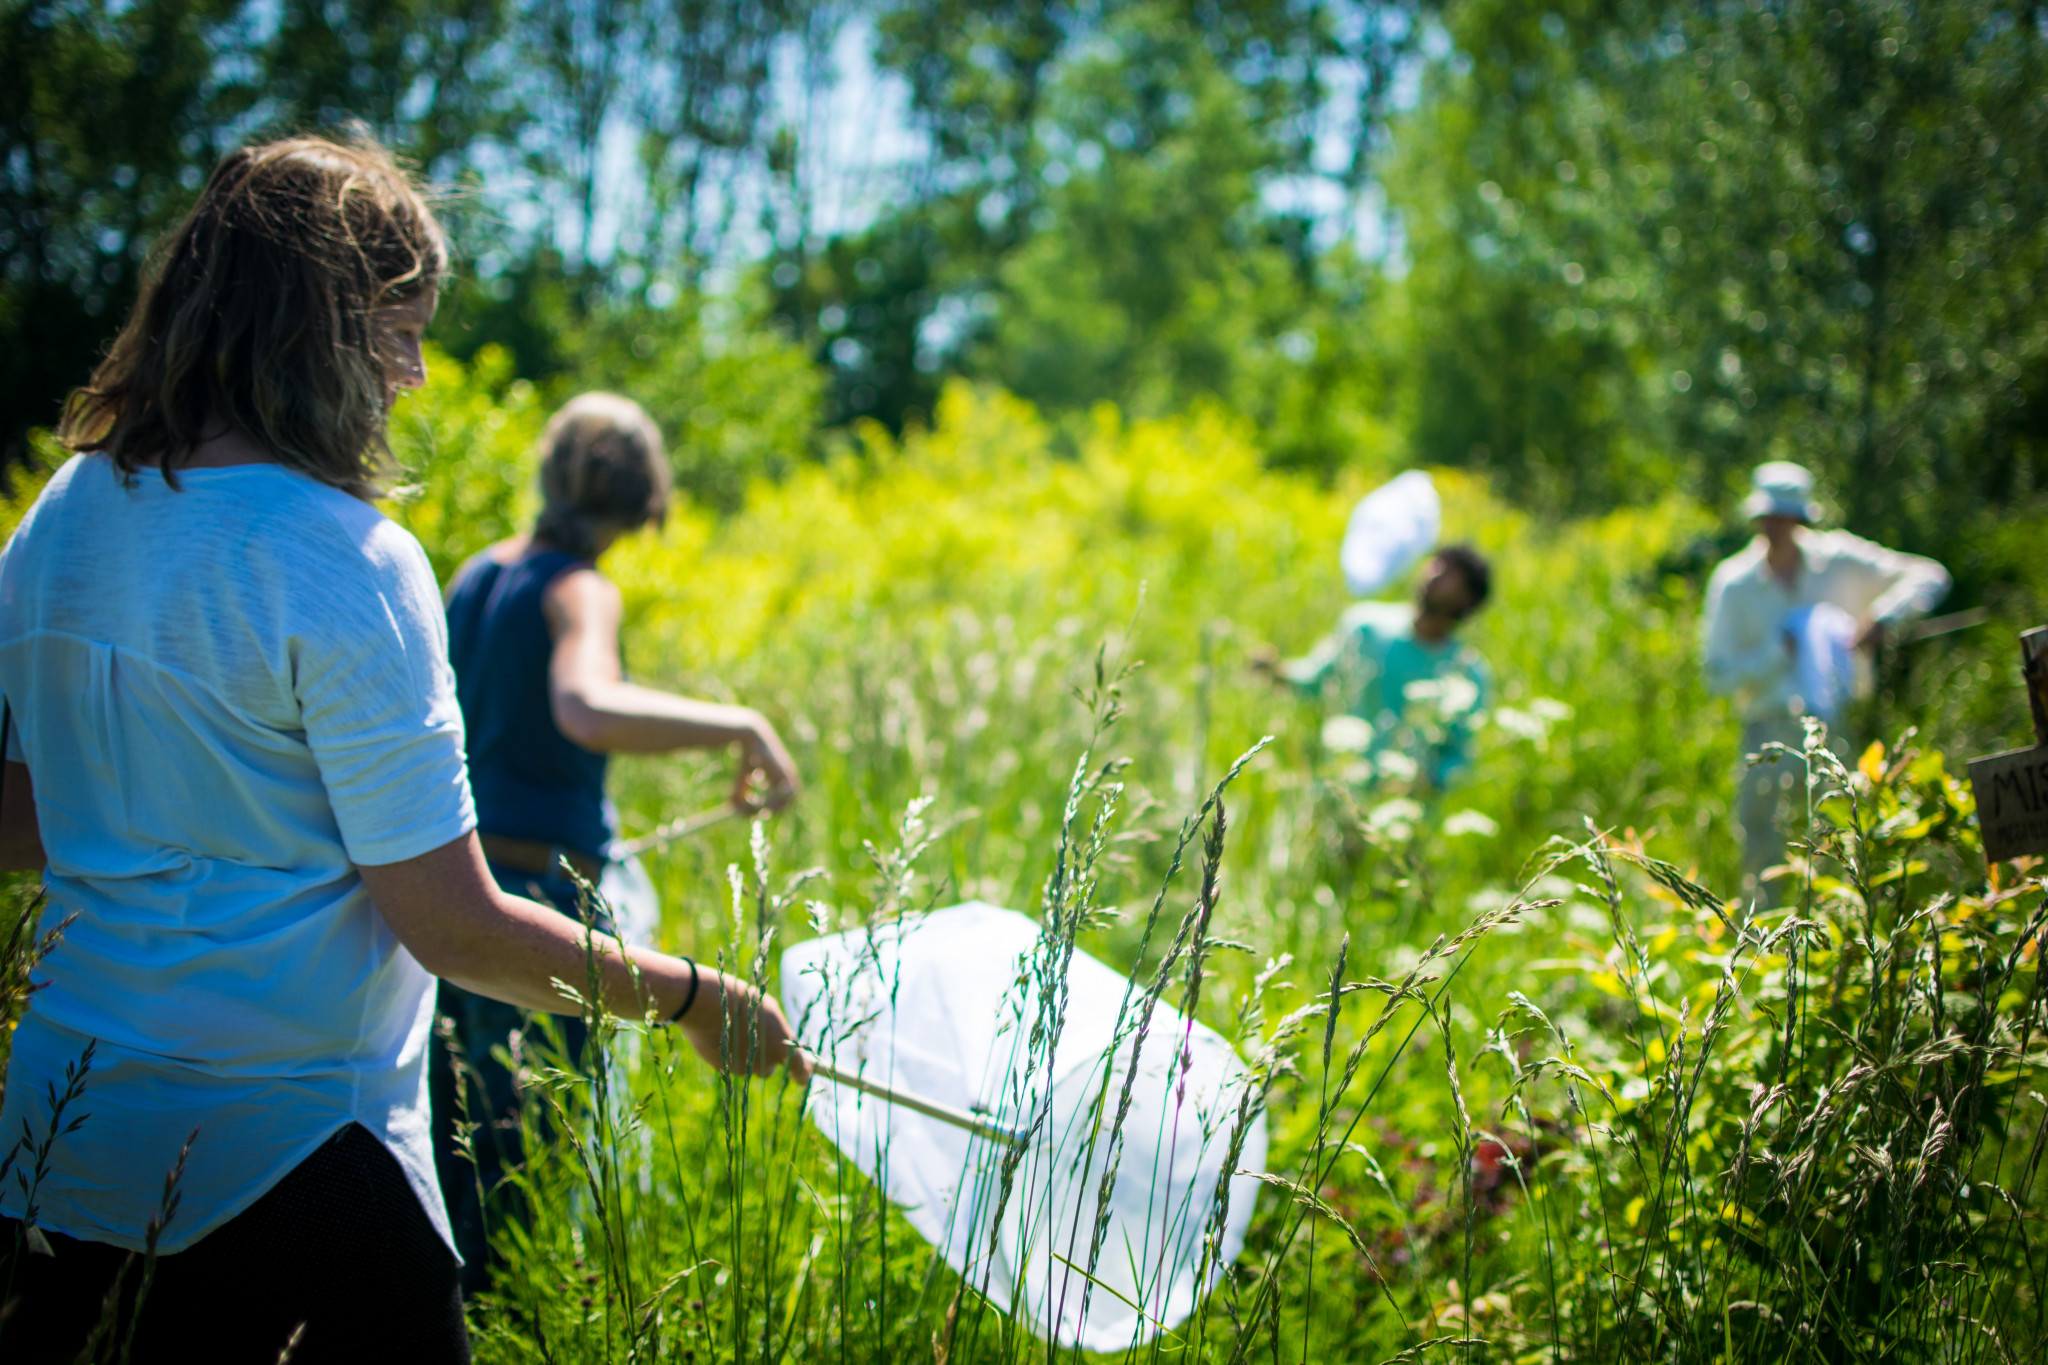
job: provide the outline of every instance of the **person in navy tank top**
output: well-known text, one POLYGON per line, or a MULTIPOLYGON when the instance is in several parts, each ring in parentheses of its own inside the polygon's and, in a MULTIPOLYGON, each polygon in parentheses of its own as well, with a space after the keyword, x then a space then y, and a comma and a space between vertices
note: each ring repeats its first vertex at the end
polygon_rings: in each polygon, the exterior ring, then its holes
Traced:
MULTIPOLYGON (((659 431, 639 405, 613 394, 586 392, 553 415, 540 440, 542 509, 532 532, 491 546, 460 569, 445 595, 450 654, 462 716, 480 840, 490 872, 506 890, 554 905, 570 918, 580 918, 577 889, 563 862, 592 884, 600 878, 616 829, 616 815, 604 792, 608 754, 737 747, 740 755, 731 802, 746 812, 782 809, 799 790, 796 768, 771 723, 752 709, 684 698, 626 681, 620 655, 621 594, 595 564, 618 538, 665 518, 671 479, 659 431)), ((480 1124, 465 1153, 456 1137, 456 1068, 439 1048, 433 1100, 438 1174, 463 1258, 465 1289, 473 1292, 489 1282, 488 1226, 499 1218, 520 1216, 509 1187, 493 1192, 519 1152, 514 1078, 490 1054, 531 1022, 523 1011, 443 983, 440 1001, 469 1065, 467 1111, 480 1124)), ((581 1021, 561 1020, 571 1050, 581 1052, 581 1021)))

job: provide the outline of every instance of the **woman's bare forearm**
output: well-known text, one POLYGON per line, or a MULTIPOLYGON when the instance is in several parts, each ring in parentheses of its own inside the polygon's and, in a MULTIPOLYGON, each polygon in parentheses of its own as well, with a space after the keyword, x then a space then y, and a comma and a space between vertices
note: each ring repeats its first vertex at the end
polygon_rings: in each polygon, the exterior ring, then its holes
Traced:
MULTIPOLYGON (((501 894, 496 910, 499 924, 490 936, 455 945, 428 968, 470 991, 532 1010, 560 1014, 579 1014, 582 1005, 560 988, 564 984, 581 997, 589 994, 594 969, 604 1009, 627 1019, 652 1011, 665 1018, 682 1004, 680 993, 665 990, 665 955, 632 950, 611 935, 586 929, 536 902, 501 894)), ((680 977, 687 982, 688 964, 680 964, 680 977)))
POLYGON ((757 711, 687 698, 626 682, 617 644, 622 605, 618 589, 591 569, 564 573, 548 590, 543 602, 555 640, 549 664, 550 707, 556 727, 573 742, 595 752, 658 753, 690 748, 715 749, 738 743, 742 752, 731 801, 742 809, 778 809, 792 800, 800 784, 795 765, 772 726, 757 711))
POLYGON ((371 897, 395 935, 429 972, 478 993, 536 1011, 573 1015, 580 1007, 561 989, 564 984, 582 996, 590 990, 593 971, 603 1007, 620 1017, 639 1018, 649 1014, 678 1023, 708 1060, 719 1061, 721 1040, 743 1039, 734 1051, 743 1059, 751 1055, 757 1070, 780 1065, 788 1053, 789 1028, 775 1003, 736 979, 654 950, 623 945, 611 935, 592 932, 549 908, 502 891, 489 874, 473 834, 403 863, 358 868, 371 897), (746 1033, 758 1026, 758 1037, 747 1043, 746 1033))
POLYGON ((557 980, 585 992, 593 963, 598 973, 605 1007, 628 1018, 652 1008, 665 1016, 681 1005, 689 980, 688 963, 646 950, 635 954, 639 982, 627 965, 626 948, 609 935, 594 933, 550 908, 500 890, 484 866, 472 836, 402 863, 358 868, 375 904, 393 931, 427 970, 479 993, 529 1009, 570 1014, 578 1008, 561 993, 557 980))
POLYGON ((602 681, 555 689, 551 702, 557 727, 577 744, 597 752, 658 753, 681 749, 714 749, 749 741, 763 728, 759 714, 749 708, 686 698, 628 682, 602 681))

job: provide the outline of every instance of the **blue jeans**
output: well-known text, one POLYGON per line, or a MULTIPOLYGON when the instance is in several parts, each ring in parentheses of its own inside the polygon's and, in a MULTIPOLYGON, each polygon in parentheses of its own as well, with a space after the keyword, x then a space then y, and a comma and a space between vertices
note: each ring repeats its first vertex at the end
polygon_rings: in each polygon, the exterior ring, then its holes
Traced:
MULTIPOLYGON (((438 1011, 454 1022, 454 1045, 464 1059, 460 1075, 448 1047, 437 1037, 431 1050, 430 1080, 437 1174, 463 1265, 460 1274, 465 1295, 488 1287, 491 1268, 489 1232, 508 1219, 523 1221, 528 1214, 516 1190, 502 1182, 524 1159, 519 1121, 519 1092, 514 1074, 492 1054, 517 1036, 520 1047, 539 1039, 539 1026, 531 1011, 467 991, 444 980, 439 986, 438 1011), (458 1083, 466 1100, 474 1163, 458 1146, 458 1083)), ((551 906, 581 924, 576 884, 558 869, 544 876, 491 863, 488 868, 502 890, 551 906)), ((572 1065, 580 1063, 587 1029, 580 1018, 557 1018, 572 1065)), ((595 927, 609 933, 611 926, 600 913, 595 927)))

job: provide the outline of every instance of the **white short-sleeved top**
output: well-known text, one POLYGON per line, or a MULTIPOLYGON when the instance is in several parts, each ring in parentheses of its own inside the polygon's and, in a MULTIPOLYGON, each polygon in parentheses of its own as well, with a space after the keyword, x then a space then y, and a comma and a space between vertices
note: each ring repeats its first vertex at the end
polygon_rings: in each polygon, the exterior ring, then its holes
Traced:
MULTIPOLYGON (((448 1234, 431 1148, 425 1061, 432 1037, 433 983, 375 911, 355 867, 401 861, 449 843, 474 827, 459 714, 435 578, 417 541, 371 506, 308 477, 270 464, 184 471, 176 491, 151 471, 125 483, 104 456, 77 456, 53 477, 0 559, 0 684, 16 730, 12 753, 29 764, 48 867, 46 924, 76 916, 38 974, 46 982, 14 1036, 0 1143, 49 1130, 49 1089, 96 1039, 78 1130, 58 1137, 34 1197, 40 1224, 77 1237, 139 1249, 181 1145, 197 1129, 163 1251, 189 1245, 252 1203, 337 1129, 357 1120, 392 1150, 436 1227, 448 1234)), ((29 1200, 10 1177, 0 1209, 19 1217, 29 1200)))

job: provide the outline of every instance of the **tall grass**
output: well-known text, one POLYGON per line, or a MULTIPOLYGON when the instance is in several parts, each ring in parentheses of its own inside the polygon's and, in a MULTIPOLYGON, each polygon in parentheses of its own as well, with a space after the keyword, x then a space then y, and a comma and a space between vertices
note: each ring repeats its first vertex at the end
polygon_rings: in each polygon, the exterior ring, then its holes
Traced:
MULTIPOLYGON (((1641 846, 1596 830, 1545 851, 1517 896, 1423 948, 1397 977, 1358 972, 1348 939, 1310 998, 1269 1021, 1278 959, 1237 1000, 1235 1029, 1254 1076, 1232 1137, 1269 1104, 1282 1124, 1251 1246, 1193 1317, 1125 1358, 1390 1358, 1438 1349, 1487 1360, 2021 1360, 2042 1340, 2043 1271, 2033 1216, 2047 1131, 2039 1097, 2041 881, 2007 875, 1963 897, 1977 852, 1967 793, 1929 752, 1872 750, 1845 769, 1816 734, 1800 754, 1813 809, 1789 907, 1769 912, 1723 899, 1641 846), (1486 995, 1470 968, 1492 935, 1551 926, 1563 911, 1562 957, 1522 963, 1525 972, 1572 972, 1582 987, 1507 991, 1477 1048, 1460 1047, 1461 1016, 1486 995), (1418 1104, 1417 1089, 1442 1112, 1441 1142, 1420 1147, 1388 1120, 1418 1104)), ((521 1179, 530 1206, 554 1214, 508 1232, 515 1272, 482 1306, 491 1354, 512 1358, 657 1359, 699 1348, 715 1359, 877 1358, 1013 1361, 1067 1354, 1044 1344, 1057 1305, 1026 1302, 1001 1315, 885 1208, 844 1159, 796 1119, 801 1096, 783 1083, 714 1082, 709 1103, 677 1105, 674 1060, 658 1033, 631 1090, 652 1097, 619 1122, 607 1052, 543 1076, 553 1120, 521 1179), (637 1184, 614 1173, 656 1098, 662 1111, 637 1184), (635 1299, 629 1258, 661 1262, 665 1245, 677 1248, 662 1289, 635 1299), (696 1279, 681 1332, 663 1341, 667 1294, 696 1279)), ((1061 1023, 1061 985, 1112 829, 1107 766, 1082 759, 1070 789, 1030 972, 1041 1008, 1026 1059, 1049 1056, 1061 1023)), ((1206 932, 1221 893, 1225 825, 1221 787, 1184 825, 1161 888, 1137 928, 1148 945, 1177 917, 1145 994, 1197 1013, 1219 943, 1206 932), (1181 860, 1199 832, 1200 870, 1178 917, 1169 914, 1181 860)), ((727 951, 760 967, 795 895, 774 893, 759 833, 727 951)), ((1101 1105, 1101 1143, 1118 1144, 1129 1082, 1101 1105)), ((903 913, 901 853, 880 855, 898 891, 877 908, 903 913)))
MULTIPOLYGON (((1842 1249, 1794 1295, 1765 1283, 1768 1268, 1800 1265, 1799 1237, 1859 1246, 1869 1225, 1812 1226, 1861 1177, 1839 1125, 1797 1125, 1854 1064, 1860 1001, 1835 995, 1847 863, 1881 853, 1863 833, 1820 845, 1786 911, 1762 916, 1720 896, 1739 873, 1728 813, 1737 753, 1733 715, 1701 689, 1695 653, 1699 592, 1719 523, 1681 500, 1545 527, 1456 475, 1440 475, 1450 532, 1495 556, 1497 598, 1471 631, 1500 680, 1471 783, 1444 798, 1351 786, 1313 711, 1263 688, 1239 663, 1253 644, 1303 649, 1343 605, 1333 550, 1357 483, 1331 491, 1262 470, 1249 435, 1220 415, 1057 433, 1003 395, 953 389, 927 435, 866 444, 755 493, 736 519, 680 514, 662 536, 623 544, 607 567, 627 590, 629 664, 643 677, 768 706, 794 745, 810 786, 798 810, 769 827, 774 859, 805 870, 801 889, 781 888, 766 849, 726 833, 674 848, 656 863, 670 945, 765 967, 763 939, 852 926, 971 896, 1038 911, 1047 933, 1041 972, 1078 944, 1237 1039, 1268 1115, 1271 1175, 1248 1248, 1194 1320, 1150 1350, 1208 1356, 1380 1360, 1410 1350, 1482 1358, 1897 1358, 1910 1331, 1863 1336, 1844 1286, 1872 1263, 1842 1249), (1774 1161, 1812 1181, 1799 1208, 1729 1178, 1757 1086, 1791 1088, 1753 1121, 1743 1182, 1774 1161), (1101 734, 1101 641, 1147 665, 1121 680, 1113 732, 1101 734), (1259 734, 1278 737, 1235 776, 1219 848, 1208 784, 1259 734), (749 914, 723 912, 732 865, 748 868, 749 914), (1802 1003, 1785 1081, 1785 994, 1802 1003), (1729 1242, 1754 1219, 1779 1240, 1729 1242)), ((655 1098, 627 1196, 644 1260, 669 1268, 701 1359, 1033 1358, 1047 1350, 1026 1324, 997 1323, 857 1172, 795 1114, 799 1096, 771 1082, 752 1104, 653 1037, 619 1092, 655 1098)), ((1887 826, 1885 854, 1930 867, 1882 883, 1962 925, 2018 952, 2039 886, 2006 868, 1994 889, 1971 853, 1967 795, 1934 778, 1931 748, 1900 769, 1814 776, 1820 824, 1896 801, 1946 814, 1887 826)), ((2021 738, 2026 719, 2004 655, 1968 636, 1918 665, 1946 680, 1925 705, 1897 695, 1879 721, 1926 720, 1935 746, 1975 753, 2021 738), (1963 705, 1955 678, 1990 674, 1963 705)), ((536 1220, 520 1281, 484 1312, 494 1351, 531 1358, 545 1307, 585 1312, 561 1287, 596 1264, 571 1219, 536 1220)), ((665 760, 621 763, 618 790, 634 829, 701 802, 713 765, 665 760)), ((1997 1003, 2001 1123, 2033 1136, 2023 1002, 1997 1003)), ((2001 1315, 2040 1298, 1972 1251, 1911 1295, 1938 1302, 1941 1275, 1984 1274, 2001 1315)), ((572 1166, 540 1157, 535 1208, 583 1209, 572 1166)), ((1868 1111, 1896 1161, 1933 1112, 1922 1103, 1915 1131, 1896 1108, 1868 1111)), ((1972 1199, 1993 1185, 2029 1208, 2035 1167, 1999 1179, 1973 1166, 1972 1199)), ((1898 1040, 1947 1028, 1894 1009, 1898 1040)), ((1944 1162, 1991 1162, 1983 1143, 1940 1148, 1944 1162)), ((1922 1189, 1915 1226, 1948 1225, 1922 1189)), ((1999 1340, 2019 1351, 2027 1331, 2008 1315, 1999 1340)))
MULTIPOLYGON (((2004 649, 1963 637, 1914 667, 1939 687, 1896 696, 1880 718, 1890 745, 1845 768, 1822 746, 1776 755, 1809 794, 1779 910, 1733 901, 1735 721, 1699 684, 1693 641, 1714 516, 1679 499, 1546 526, 1454 473, 1441 476, 1450 530, 1496 557, 1497 598, 1470 631, 1500 679, 1471 782, 1446 796, 1354 783, 1312 709, 1272 691, 1240 665, 1253 644, 1303 649, 1342 607, 1334 547, 1367 470, 1333 490, 1263 470, 1247 433, 1220 415, 1056 433, 1004 395, 952 389, 927 434, 866 443, 754 493, 729 520, 683 509, 661 535, 621 544, 607 565, 628 595, 627 663, 638 678, 764 706, 790 739, 809 785, 788 817, 674 846, 650 861, 666 905, 661 941, 773 988, 782 944, 974 897, 1039 914, 1040 1029, 1056 1037, 1062 963, 1084 950, 1130 973, 1132 1020, 1159 1000, 1232 1037, 1253 1079, 1236 1130, 1264 1111, 1270 1158, 1248 1244, 1189 1320, 1130 1355, 1230 1360, 2024 1360, 2044 1337, 2038 1220, 2044 1135, 2036 869, 1982 865, 1968 796, 1943 760, 2022 740, 2026 718, 2004 649)), ((495 1192, 505 1267, 472 1318, 485 1361, 1034 1360, 1053 1357, 1027 1306, 998 1314, 807 1121, 797 1086, 717 1076, 663 1030, 595 1017, 581 1067, 547 1043, 506 1058, 526 1078, 525 1163, 495 1192)), ((514 527, 533 402, 445 365, 397 432, 429 492, 401 508, 445 566, 514 527)), ((631 759, 615 768, 629 833, 703 804, 720 779, 714 760, 631 759)), ((1117 1147, 1122 1076, 1110 1079, 1098 1143, 1117 1147)))
POLYGON ((1985 883, 1967 790, 1947 774, 1940 754, 1872 745, 1854 770, 1837 760, 1814 725, 1802 753, 1774 755, 1802 767, 1811 815, 1790 908, 1770 913, 1724 900, 1638 846, 1595 836, 1556 855, 1586 871, 1611 924, 1605 952, 1581 966, 1616 1003, 1606 1037, 1577 1036, 1519 993, 1494 1028, 1490 1057, 1512 1081, 1499 1114, 1534 1160, 1520 1176, 1546 1235, 1542 1297, 1501 1327, 1583 1359, 2020 1360, 2047 1341, 2036 1209, 2044 1133, 2040 1081, 2042 882, 2002 869, 1985 883))

